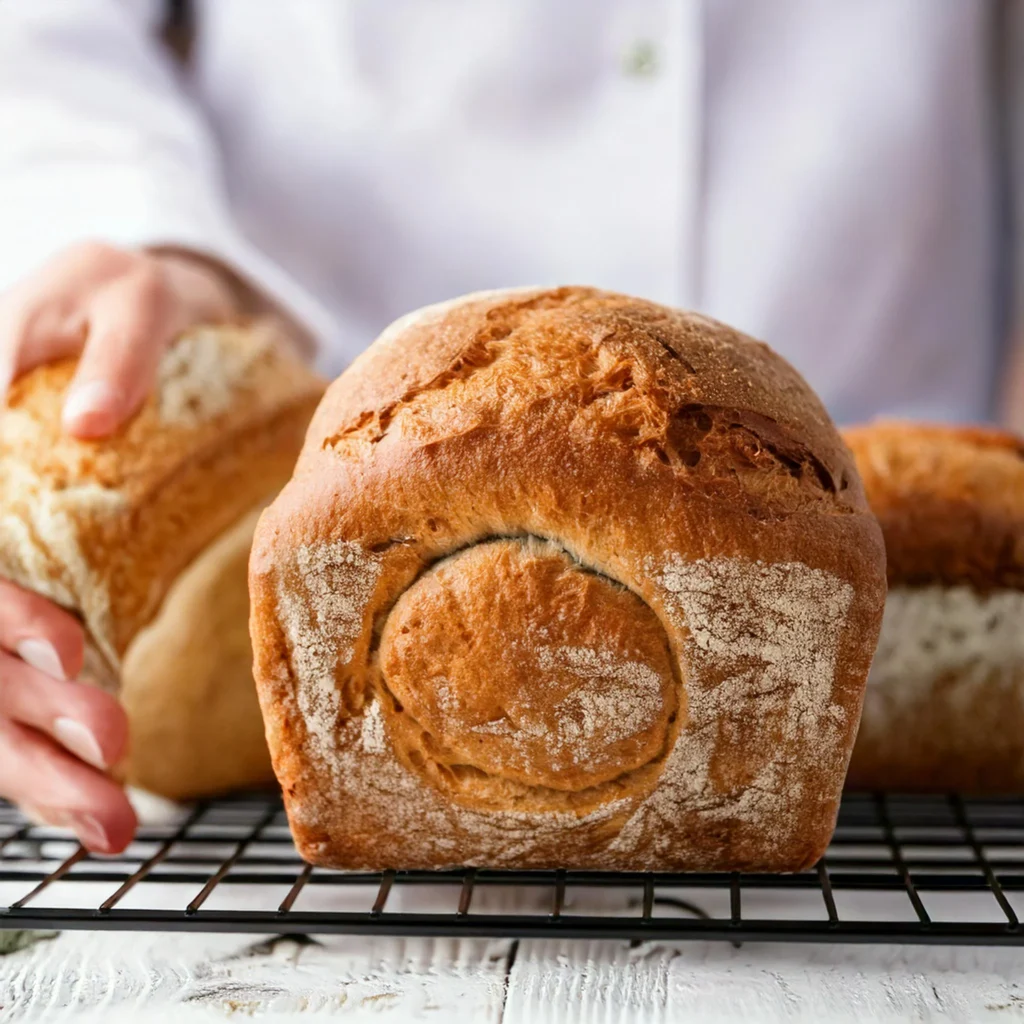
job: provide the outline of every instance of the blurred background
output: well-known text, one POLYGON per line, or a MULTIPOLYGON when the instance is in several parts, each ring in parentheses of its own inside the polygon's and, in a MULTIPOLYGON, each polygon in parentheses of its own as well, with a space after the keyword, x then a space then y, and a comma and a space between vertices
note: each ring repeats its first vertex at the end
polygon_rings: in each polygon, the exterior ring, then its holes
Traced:
MULTIPOLYGON (((0 338, 15 369, 66 351, 100 329, 117 334, 117 311, 93 318, 87 300, 94 258, 77 259, 75 299, 52 267, 68 248, 95 240, 129 252, 172 253, 230 279, 243 308, 272 308, 315 342, 319 365, 333 376, 400 313, 469 291, 527 284, 592 284, 704 311, 772 344, 808 378, 841 424, 882 415, 1021 423, 1024 365, 1015 355, 1017 237, 1012 213, 1023 181, 1020 9, 1014 0, 395 0, 3 0, 0 13, 0 338)), ((129 344, 159 346, 170 318, 129 344)), ((160 301, 188 305, 187 282, 160 301)))

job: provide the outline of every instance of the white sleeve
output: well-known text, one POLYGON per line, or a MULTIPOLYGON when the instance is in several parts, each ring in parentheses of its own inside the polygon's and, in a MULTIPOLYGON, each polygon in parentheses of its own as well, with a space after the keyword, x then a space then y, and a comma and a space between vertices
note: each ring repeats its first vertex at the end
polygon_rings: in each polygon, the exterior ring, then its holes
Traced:
POLYGON ((77 241, 98 240, 128 247, 167 245, 199 251, 223 262, 320 341, 332 333, 331 319, 318 302, 245 238, 231 218, 220 181, 216 146, 202 117, 183 92, 172 60, 155 33, 162 5, 129 0, 0 0, 0 291, 55 252, 77 241))

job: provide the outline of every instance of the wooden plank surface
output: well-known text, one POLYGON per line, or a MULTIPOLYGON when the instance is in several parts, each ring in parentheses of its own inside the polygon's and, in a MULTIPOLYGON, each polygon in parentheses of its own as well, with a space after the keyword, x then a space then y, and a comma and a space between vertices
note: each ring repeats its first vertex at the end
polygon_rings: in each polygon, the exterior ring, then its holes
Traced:
POLYGON ((696 943, 631 945, 622 942, 445 940, 326 937, 304 945, 290 939, 254 942, 240 936, 69 933, 0 959, 0 1019, 7 1021, 57 1021, 152 1024, 258 1019, 285 1022, 318 1019, 525 1024, 670 1024, 677 1021, 797 1021, 1012 1020, 1024 1018, 1024 957, 1010 949, 875 946, 750 945, 737 949, 726 944, 696 943))

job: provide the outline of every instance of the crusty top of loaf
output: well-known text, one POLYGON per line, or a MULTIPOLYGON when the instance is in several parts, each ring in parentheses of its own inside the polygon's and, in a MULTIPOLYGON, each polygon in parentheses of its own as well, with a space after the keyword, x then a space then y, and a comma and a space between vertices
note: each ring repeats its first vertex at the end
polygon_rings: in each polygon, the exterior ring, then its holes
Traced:
POLYGON ((210 541, 263 497, 286 473, 323 384, 267 325, 240 325, 196 328, 179 338, 161 360, 154 394, 117 435, 99 442, 70 437, 61 427, 61 407, 76 366, 73 359, 39 367, 14 382, 0 421, 0 573, 83 615, 94 642, 113 668, 133 636, 151 618, 173 577, 210 541))
POLYGON ((847 430, 844 435, 855 456, 872 508, 881 523, 887 550, 889 585, 966 584, 982 591, 1005 587, 1024 588, 1024 440, 1006 432, 986 427, 920 424, 895 421, 881 421, 847 430))
POLYGON ((825 498, 839 507, 862 508, 862 493, 850 457, 820 401, 793 368, 766 345, 698 313, 680 311, 631 297, 580 286, 549 290, 528 289, 480 293, 426 308, 396 321, 328 391, 310 429, 310 437, 327 436, 330 442, 305 449, 303 465, 321 458, 323 450, 355 441, 379 442, 404 408, 430 405, 431 394, 472 379, 478 371, 508 357, 518 358, 521 376, 538 373, 551 350, 567 349, 567 357, 558 361, 559 385, 570 375, 576 379, 581 403, 602 402, 622 439, 666 463, 695 469, 703 456, 708 457, 698 474, 732 472, 747 477, 764 476, 759 495, 767 502, 825 498), (781 481, 762 472, 781 469, 781 481))

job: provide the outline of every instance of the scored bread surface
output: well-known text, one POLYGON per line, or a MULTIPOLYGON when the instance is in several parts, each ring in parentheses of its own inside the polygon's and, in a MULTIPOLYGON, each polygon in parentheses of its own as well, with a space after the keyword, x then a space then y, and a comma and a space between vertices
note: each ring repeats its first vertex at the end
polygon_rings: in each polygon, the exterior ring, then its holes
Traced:
POLYGON ((612 868, 800 868, 819 857, 832 828, 885 595, 882 543, 849 454, 814 394, 791 368, 765 346, 705 317, 587 288, 478 294, 418 312, 393 324, 328 391, 315 416, 293 479, 260 520, 249 571, 256 675, 274 763, 300 850, 315 863, 354 868, 483 864, 612 868))

